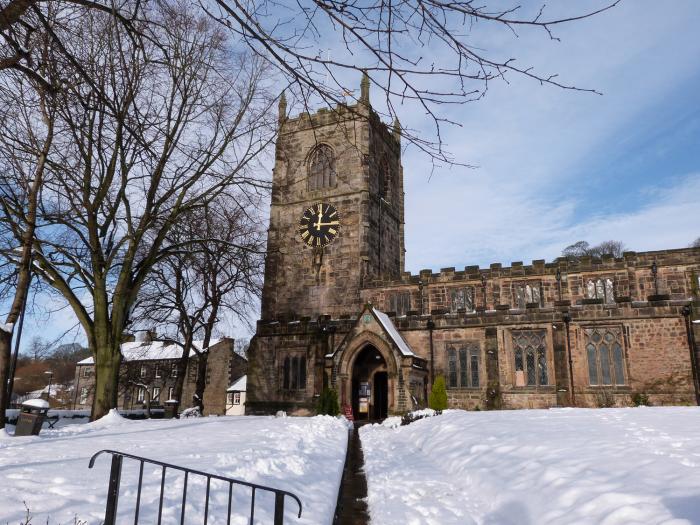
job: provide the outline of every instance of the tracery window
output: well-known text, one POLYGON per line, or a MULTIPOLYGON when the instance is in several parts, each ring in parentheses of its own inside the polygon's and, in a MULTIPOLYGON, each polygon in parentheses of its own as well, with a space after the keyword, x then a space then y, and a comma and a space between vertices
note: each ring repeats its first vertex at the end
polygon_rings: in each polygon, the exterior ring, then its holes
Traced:
POLYGON ((608 278, 599 278, 597 279, 588 279, 586 285, 586 296, 590 299, 602 299, 605 304, 615 304, 614 291, 614 284, 612 279, 608 278))
POLYGON ((282 370, 282 390, 306 390, 306 358, 302 355, 297 355, 295 356, 286 356, 283 361, 282 370))
POLYGON ((480 385, 480 376, 479 371, 480 351, 478 343, 467 343, 463 345, 457 344, 449 344, 447 347, 448 369, 448 388, 478 388, 480 385))
POLYGON ((396 316, 401 316, 406 315, 411 308, 411 301, 410 292, 394 292, 389 297, 389 311, 395 312, 396 316))
POLYGON ((474 291, 473 287, 464 287, 462 288, 455 288, 450 291, 451 305, 451 312, 455 313, 460 309, 464 309, 468 312, 474 312, 474 291))
POLYGON ((536 303, 541 306, 541 302, 540 283, 536 282, 532 282, 530 283, 518 283, 514 285, 514 297, 517 308, 522 309, 526 308, 527 304, 536 303))
POLYGON ((309 190, 314 190, 326 188, 335 187, 337 178, 336 175, 334 154, 330 146, 323 144, 318 144, 308 157, 308 184, 309 190))
POLYGON ((593 386, 604 385, 625 385, 625 366, 622 328, 606 327, 604 328, 585 329, 586 345, 586 352, 588 361, 589 379, 589 384, 593 386))
POLYGON ((515 374, 515 382, 516 386, 541 386, 549 384, 548 377, 548 368, 546 356, 546 334, 545 330, 514 330, 512 334, 515 374))

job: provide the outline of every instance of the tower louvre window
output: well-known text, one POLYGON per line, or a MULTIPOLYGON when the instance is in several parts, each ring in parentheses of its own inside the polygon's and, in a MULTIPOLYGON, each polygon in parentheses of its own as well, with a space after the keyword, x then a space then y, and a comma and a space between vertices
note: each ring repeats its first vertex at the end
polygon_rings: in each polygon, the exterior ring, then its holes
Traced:
POLYGON ((309 190, 314 190, 335 187, 337 182, 334 153, 331 147, 325 144, 319 144, 314 148, 309 157, 308 162, 308 186, 309 190))

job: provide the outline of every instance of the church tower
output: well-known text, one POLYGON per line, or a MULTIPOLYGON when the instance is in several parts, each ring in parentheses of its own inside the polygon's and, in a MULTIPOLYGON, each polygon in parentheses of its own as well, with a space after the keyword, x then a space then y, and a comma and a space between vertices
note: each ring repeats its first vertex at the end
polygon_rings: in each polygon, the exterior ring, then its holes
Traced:
POLYGON ((287 119, 285 98, 280 99, 279 132, 276 148, 262 307, 262 321, 307 317, 357 315, 361 308, 360 289, 369 280, 398 278, 404 269, 404 211, 403 174, 400 158, 400 128, 397 121, 390 130, 370 107, 369 80, 366 75, 362 78, 360 99, 355 106, 340 105, 334 109, 322 109, 313 115, 306 113, 287 119))

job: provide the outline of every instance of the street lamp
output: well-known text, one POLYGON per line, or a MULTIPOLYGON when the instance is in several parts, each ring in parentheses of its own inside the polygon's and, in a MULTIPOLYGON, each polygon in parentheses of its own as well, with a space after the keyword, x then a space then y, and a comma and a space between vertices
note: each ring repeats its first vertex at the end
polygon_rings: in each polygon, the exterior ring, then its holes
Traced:
POLYGON ((51 390, 53 373, 51 370, 48 370, 43 373, 49 376, 48 388, 47 401, 50 403, 51 390))
POLYGON ((558 290, 558 295, 559 301, 562 301, 562 297, 561 280, 562 277, 560 269, 558 267, 555 276, 555 278, 557 282, 558 290))
POLYGON ((654 260, 651 267, 651 270, 654 281, 655 291, 655 295, 658 295, 658 282, 657 278, 658 268, 656 261, 654 260))

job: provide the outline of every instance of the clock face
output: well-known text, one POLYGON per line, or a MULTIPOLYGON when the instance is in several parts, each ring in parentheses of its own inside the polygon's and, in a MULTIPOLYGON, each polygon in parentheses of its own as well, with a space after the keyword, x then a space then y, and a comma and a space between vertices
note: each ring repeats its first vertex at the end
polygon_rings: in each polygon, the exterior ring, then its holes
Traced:
POLYGON ((304 242, 311 247, 322 247, 328 245, 337 237, 340 227, 340 219, 337 210, 333 205, 324 203, 317 203, 306 209, 299 222, 299 232, 304 242))

